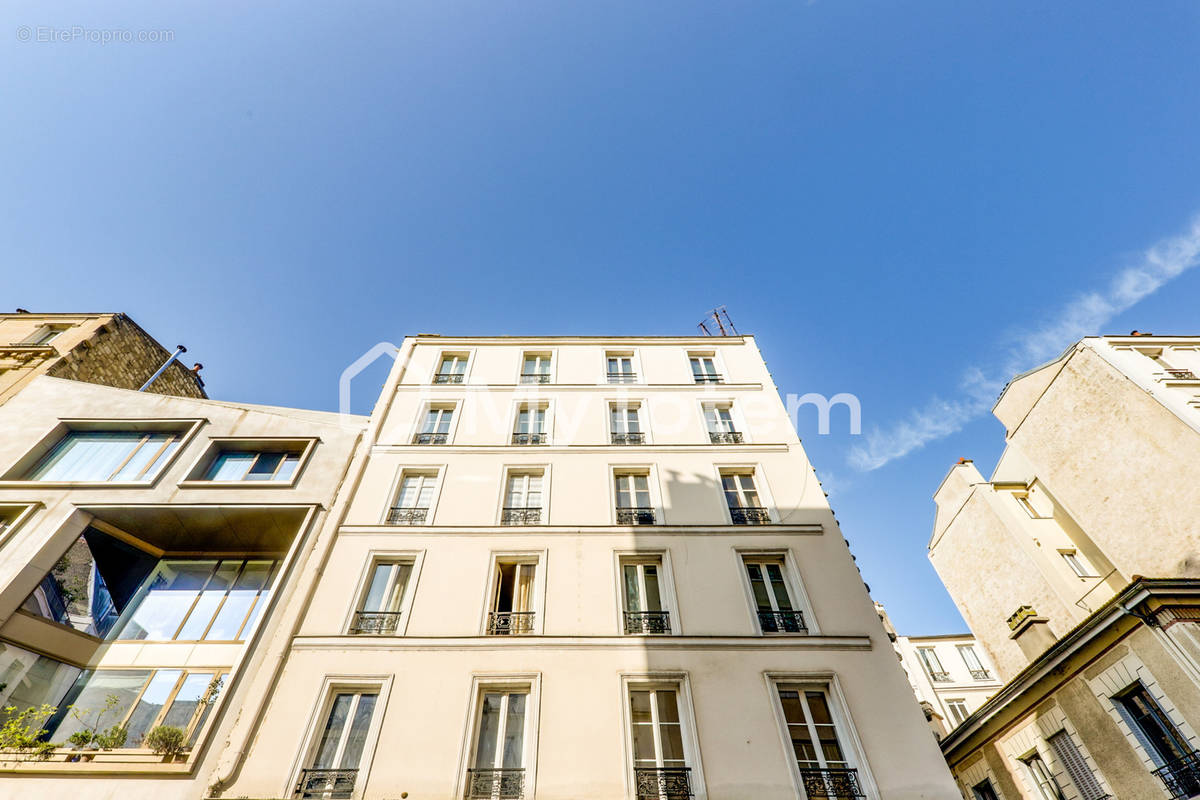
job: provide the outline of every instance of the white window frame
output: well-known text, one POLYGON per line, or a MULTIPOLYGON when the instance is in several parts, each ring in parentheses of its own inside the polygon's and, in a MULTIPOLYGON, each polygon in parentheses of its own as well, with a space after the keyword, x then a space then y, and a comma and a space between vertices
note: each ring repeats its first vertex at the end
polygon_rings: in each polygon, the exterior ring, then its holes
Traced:
POLYGON ((549 463, 539 464, 515 464, 504 465, 501 469, 499 502, 494 525, 506 527, 513 526, 503 526, 502 519, 507 500, 509 479, 515 475, 529 475, 540 474, 542 478, 542 513, 539 525, 549 525, 550 506, 551 470, 549 463))
POLYGON ((42 504, 41 502, 23 503, 6 503, 0 504, 0 511, 15 512, 6 526, 0 527, 0 546, 6 544, 42 504))
POLYGON ((690 384, 698 386, 722 386, 731 383, 729 374, 721 354, 720 347, 709 350, 702 349, 686 351, 686 359, 687 375, 691 379, 690 384), (711 382, 699 383, 695 381, 694 373, 691 362, 694 358, 710 359, 717 375, 721 378, 719 382, 711 382))
POLYGON ((656 559, 660 569, 660 597, 664 611, 668 612, 671 627, 670 636, 683 636, 683 622, 680 616, 675 584, 675 578, 669 548, 659 549, 618 549, 613 552, 615 602, 615 626, 620 635, 624 636, 624 591, 623 566, 628 563, 654 563, 656 559))
POLYGON ((757 604, 746 566, 746 560, 765 562, 774 560, 783 563, 783 577, 794 608, 802 612, 808 635, 819 635, 820 630, 801 576, 797 560, 791 548, 757 548, 735 547, 732 549, 742 585, 751 627, 759 635, 774 637, 805 635, 785 632, 773 633, 764 633, 759 622, 757 604))
POLYGON ((404 446, 422 447, 437 446, 439 445, 416 445, 416 438, 419 434, 424 433, 424 423, 430 411, 448 409, 452 412, 445 445, 439 446, 449 446, 454 444, 456 437, 456 431, 462 416, 463 402, 458 400, 431 400, 423 403, 420 407, 407 440, 404 446))
POLYGON ((952 727, 956 727, 964 721, 971 713, 967 707, 965 698, 949 698, 944 701, 947 712, 952 721, 952 727), (962 706, 961 719, 953 719, 960 714, 954 707, 955 704, 962 706))
POLYGON ((480 618, 479 636, 487 636, 489 613, 493 610, 492 605, 497 589, 497 576, 501 564, 536 564, 533 585, 534 595, 531 605, 535 615, 533 629, 530 633, 524 635, 542 635, 544 631, 548 558, 548 549, 524 550, 506 550, 491 550, 488 565, 488 571, 480 618))
POLYGON ((417 475, 434 478, 433 492, 424 525, 431 525, 434 519, 442 490, 446 468, 446 464, 430 465, 414 465, 409 464, 397 467, 388 496, 392 499, 382 512, 379 524, 386 525, 389 513, 399 500, 404 478, 417 475))
POLYGON ((765 472, 761 464, 757 463, 722 463, 713 465, 716 482, 716 489, 719 494, 719 499, 725 518, 725 524, 733 525, 733 519, 724 493, 723 480, 726 473, 737 473, 750 472, 753 476, 756 490, 759 496, 761 505, 767 512, 770 523, 778 523, 780 519, 765 472))
POLYGON ((656 526, 666 525, 665 512, 656 464, 610 464, 608 472, 610 520, 612 525, 618 525, 616 506, 617 500, 616 481, 617 475, 628 474, 644 474, 647 478, 647 483, 650 496, 651 507, 654 512, 656 526))
POLYGON ((349 636, 352 629, 355 615, 361 608, 365 600, 374 571, 375 566, 380 563, 407 563, 411 565, 410 575, 398 608, 400 615, 394 636, 406 636, 416 592, 417 586, 425 555, 425 550, 406 550, 372 549, 367 551, 364 563, 357 582, 358 590, 352 597, 352 602, 343 623, 342 630, 349 636))
POLYGON ((1059 800, 1059 797, 1065 797, 1065 791, 1050 767, 1051 763, 1039 747, 1035 747, 1016 758, 1020 765, 1021 776, 1032 796, 1038 800, 1059 800), (1057 792, 1057 796, 1052 797, 1047 795, 1039 777, 1034 774, 1034 769, 1029 762, 1035 759, 1039 760, 1057 792))
POLYGON ((642 384, 646 383, 640 359, 640 352, 638 348, 629 348, 625 349, 619 348, 607 349, 603 349, 601 366, 602 370, 602 385, 617 386, 625 386, 642 384), (610 382, 609 377, 608 362, 609 358, 630 358, 635 379, 631 381, 619 382, 610 382))
POLYGON ((337 694, 343 692, 376 692, 378 696, 366 737, 351 799, 356 800, 361 798, 370 772, 393 680, 392 675, 328 674, 323 678, 316 703, 309 719, 307 730, 293 763, 288 782, 279 792, 279 797, 293 797, 303 771, 312 760, 321 731, 337 694))
POLYGON ((792 745, 787 721, 779 693, 780 687, 824 691, 840 744, 849 767, 857 770, 860 786, 868 800, 879 800, 879 789, 866 757, 866 752, 850 714, 846 697, 836 673, 826 672, 783 672, 769 671, 764 674, 772 708, 776 718, 781 744, 798 797, 805 797, 798 764, 792 745))
POLYGON ((513 384, 528 386, 551 385, 557 382, 556 375, 558 360, 558 353, 556 349, 541 350, 537 349, 522 349, 520 352, 516 379, 513 384), (526 357, 549 358, 549 369, 547 373, 549 380, 545 383, 534 382, 530 383, 523 382, 526 357))
MULTIPOLYGON (((729 412, 734 431, 742 435, 743 443, 747 444, 752 442, 749 428, 741 411, 741 404, 732 398, 706 399, 698 402, 700 424, 705 436, 709 435, 710 431, 708 425, 707 412, 708 408, 727 408, 729 412)), ((705 443, 710 445, 710 441, 705 443)))
POLYGON ((554 402, 549 399, 538 399, 528 398, 515 401, 510 411, 508 427, 508 437, 503 444, 507 446, 512 445, 512 436, 516 434, 517 421, 522 408, 527 406, 531 409, 541 408, 545 410, 544 431, 546 438, 545 446, 555 445, 554 434, 554 402))
POLYGON ((637 410, 639 430, 643 435, 644 445, 649 445, 653 443, 648 402, 643 398, 621 398, 619 399, 607 399, 605 406, 606 415, 604 420, 605 428, 605 443, 612 444, 613 432, 612 427, 612 413, 617 410, 637 410))
POLYGON ((918 661, 922 666, 928 679, 933 683, 944 683, 950 681, 950 673, 941 659, 936 647, 932 646, 916 646, 915 650, 918 661), (936 671, 928 662, 924 654, 928 652, 933 654, 933 658, 941 669, 936 671), (934 678, 934 674, 938 674, 948 676, 940 680, 934 678))
POLYGON ((619 674, 620 684, 620 705, 622 716, 622 734, 626 789, 626 797, 630 800, 637 800, 630 707, 630 692, 635 690, 664 689, 676 691, 686 763, 690 769, 689 778, 695 800, 707 800, 708 796, 705 780, 689 674, 685 672, 623 672, 619 674))
POLYGON ((475 358, 475 350, 470 348, 457 349, 452 347, 444 350, 438 350, 428 381, 429 385, 438 386, 460 386, 470 383, 470 377, 475 358), (463 373, 463 379, 461 383, 436 383, 436 378, 440 374, 441 366, 446 357, 453 357, 455 356, 465 356, 465 365, 463 373))
POLYGON ((468 771, 472 766, 478 738, 482 697, 488 692, 502 692, 527 691, 526 723, 523 745, 523 759, 525 773, 524 798, 536 797, 536 787, 541 685, 541 672, 523 673, 479 673, 472 675, 468 707, 460 748, 459 764, 453 797, 464 798, 468 785, 468 771))
POLYGON ((1098 578, 1099 574, 1089 560, 1084 556, 1075 548, 1061 548, 1057 551, 1070 571, 1077 577, 1084 580, 1089 579, 1098 578))

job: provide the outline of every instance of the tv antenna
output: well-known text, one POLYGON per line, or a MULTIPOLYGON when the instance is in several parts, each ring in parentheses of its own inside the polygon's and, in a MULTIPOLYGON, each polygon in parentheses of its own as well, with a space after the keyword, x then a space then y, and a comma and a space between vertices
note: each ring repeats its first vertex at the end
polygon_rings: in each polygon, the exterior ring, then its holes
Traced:
POLYGON ((698 323, 698 328, 704 336, 735 336, 739 335, 724 305, 711 309, 702 321, 698 323), (714 333, 710 325, 714 327, 720 333, 714 333))

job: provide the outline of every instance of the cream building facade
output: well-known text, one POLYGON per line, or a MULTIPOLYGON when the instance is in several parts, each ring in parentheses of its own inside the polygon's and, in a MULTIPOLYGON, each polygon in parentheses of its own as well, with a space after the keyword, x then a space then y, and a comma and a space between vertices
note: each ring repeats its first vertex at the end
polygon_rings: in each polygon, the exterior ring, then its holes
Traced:
POLYGON ((367 423, 365 418, 161 395, 35 374, 0 407, 0 699, 5 725, 0 735, 0 798, 198 798, 207 794, 211 774, 259 673, 283 656, 289 632, 283 613, 331 512, 367 423))
POLYGON ((928 555, 980 644, 1007 685, 941 742, 962 789, 975 799, 1186 798, 1200 795, 1200 759, 1195 731, 1200 729, 1200 652, 1197 629, 1200 558, 1199 486, 1190 476, 1200 450, 1200 337, 1133 336, 1084 338, 1052 362, 1012 380, 993 409, 1006 429, 1006 448, 989 480, 967 459, 952 468, 935 495, 937 513, 928 555))
POLYGON ((898 636, 895 645, 914 694, 926 712, 931 726, 939 738, 955 728, 989 699, 1002 685, 989 659, 970 634, 946 634, 926 636, 898 636))
POLYGON ((402 344, 347 485, 351 500, 332 537, 321 541, 285 614, 298 620, 285 659, 258 675, 262 693, 245 702, 212 778, 212 796, 456 800, 474 798, 717 800, 867 797, 876 800, 947 800, 958 796, 753 338, 460 338, 417 336, 402 344))

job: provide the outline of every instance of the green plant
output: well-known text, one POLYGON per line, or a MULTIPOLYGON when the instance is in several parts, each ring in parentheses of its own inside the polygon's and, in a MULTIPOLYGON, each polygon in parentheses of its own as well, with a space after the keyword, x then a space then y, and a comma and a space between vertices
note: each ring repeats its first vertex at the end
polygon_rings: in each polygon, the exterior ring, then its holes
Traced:
POLYGON ((179 727, 167 725, 159 725, 151 730, 146 736, 143 743, 157 754, 167 756, 174 756, 180 753, 184 748, 186 740, 186 731, 179 727))
POLYGON ((68 743, 78 748, 82 748, 87 746, 92 742, 93 734, 91 730, 80 729, 74 732, 66 739, 68 743))
POLYGON ((120 748, 124 745, 127 737, 127 730, 119 725, 113 725, 101 731, 100 725, 106 715, 119 705, 120 697, 115 694, 108 694, 103 708, 94 712, 90 709, 71 707, 71 714, 83 726, 68 737, 68 741, 77 747, 85 747, 93 743, 104 749, 120 748), (89 723, 88 717, 95 712, 95 719, 89 723))
POLYGON ((125 744, 127 737, 127 729, 118 725, 114 725, 104 731, 96 734, 94 740, 102 749, 114 749, 121 748, 125 744))
POLYGON ((39 707, 32 707, 19 711, 16 706, 8 706, 3 709, 4 721, 0 728, 0 749, 29 753, 34 758, 43 759, 48 757, 54 746, 48 742, 43 741, 46 731, 43 724, 58 710, 55 706, 45 704, 39 707))

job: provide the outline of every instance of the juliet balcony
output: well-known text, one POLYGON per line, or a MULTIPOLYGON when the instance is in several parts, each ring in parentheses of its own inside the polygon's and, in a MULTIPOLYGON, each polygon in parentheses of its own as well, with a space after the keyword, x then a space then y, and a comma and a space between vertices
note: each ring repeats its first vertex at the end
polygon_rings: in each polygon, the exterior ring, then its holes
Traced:
POLYGON ((656 518, 655 509, 648 507, 616 507, 616 520, 618 525, 652 525, 656 524, 656 518))
POLYGON ((758 617, 761 629, 765 633, 807 633, 808 631, 802 612, 798 610, 783 610, 781 611, 758 611, 758 617))
POLYGON ((729 508, 732 523, 736 525, 749 525, 770 524, 770 515, 766 508, 750 506, 748 507, 733 507, 729 508))
POLYGON ((426 521, 429 509, 421 507, 393 507, 388 511, 387 522, 388 525, 423 525, 426 521))
POLYGON ((513 433, 511 439, 511 444, 516 445, 544 445, 547 441, 547 434, 543 432, 535 432, 533 433, 513 433))
POLYGON ((510 800, 524 797, 524 769, 519 768, 487 769, 473 768, 468 770, 467 800, 484 800, 490 798, 496 798, 500 800, 510 800))
POLYGON ((487 631, 487 635, 515 635, 528 634, 534 632, 535 612, 527 611, 522 612, 508 611, 494 611, 489 613, 487 631))
POLYGON ((710 431, 710 443, 715 444, 743 444, 743 433, 736 431, 710 431))
POLYGON ((296 790, 296 796, 303 799, 312 798, 320 798, 324 800, 349 800, 353 793, 358 771, 357 769, 303 769, 296 790))
POLYGON ((628 635, 649 634, 669 634, 671 630, 669 611, 624 611, 624 633, 628 635))
POLYGON ((540 524, 542 519, 542 509, 538 507, 507 507, 502 509, 501 520, 501 525, 510 525, 515 526, 540 524))
POLYGON ((688 800, 694 796, 690 782, 690 767, 635 767, 635 787, 637 800, 688 800))
POLYGON ((645 444, 645 434, 642 432, 611 432, 611 443, 615 445, 640 445, 645 444))
POLYGON ((828 769, 802 768, 800 772, 801 782, 808 798, 827 798, 831 800, 850 800, 854 798, 865 797, 857 770, 852 768, 828 769))
POLYGON ((448 433, 419 433, 414 436, 413 444, 420 445, 439 445, 446 444, 448 440, 448 433))

